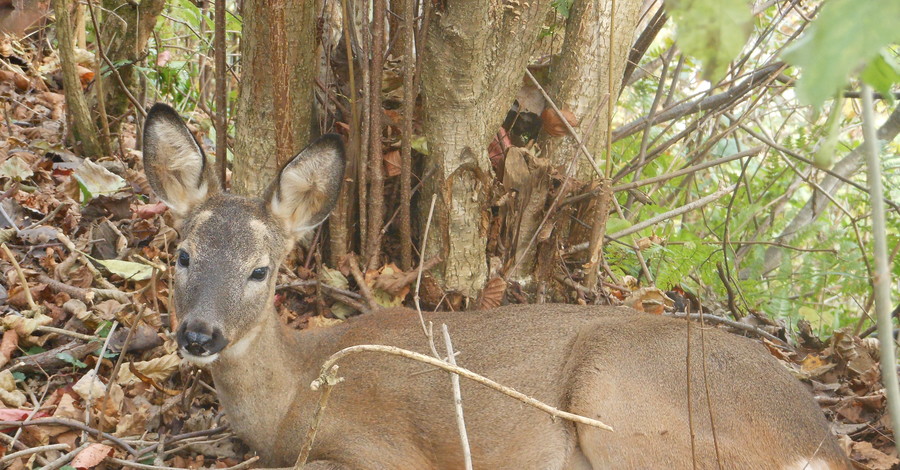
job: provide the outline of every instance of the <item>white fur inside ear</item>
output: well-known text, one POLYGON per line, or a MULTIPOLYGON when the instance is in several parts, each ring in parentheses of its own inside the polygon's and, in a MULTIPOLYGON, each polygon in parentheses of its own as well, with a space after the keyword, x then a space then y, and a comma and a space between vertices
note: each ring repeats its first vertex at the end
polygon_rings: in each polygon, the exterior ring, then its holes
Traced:
POLYGON ((270 204, 271 211, 278 219, 282 220, 288 230, 297 235, 314 228, 320 224, 327 218, 327 214, 314 221, 314 216, 321 210, 327 201, 328 197, 316 181, 316 175, 313 174, 311 165, 301 165, 288 166, 282 173, 279 190, 274 194, 270 204))
POLYGON ((205 200, 209 192, 209 184, 203 176, 203 155, 194 140, 181 129, 166 121, 159 120, 149 123, 148 133, 154 136, 155 150, 155 157, 150 161, 154 168, 148 169, 157 175, 159 188, 157 196, 177 215, 185 215, 189 210, 205 200))

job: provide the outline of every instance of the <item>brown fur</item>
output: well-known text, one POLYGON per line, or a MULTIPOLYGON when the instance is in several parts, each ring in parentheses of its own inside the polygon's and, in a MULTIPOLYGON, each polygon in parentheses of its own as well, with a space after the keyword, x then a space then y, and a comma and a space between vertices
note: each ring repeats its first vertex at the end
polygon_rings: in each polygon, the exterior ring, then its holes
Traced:
MULTIPOLYGON (((428 320, 449 326, 460 365, 556 407, 603 421, 616 429, 611 433, 560 420, 464 379, 460 388, 475 469, 717 468, 738 469, 851 468, 808 391, 757 343, 713 329, 704 331, 684 321, 644 314, 623 308, 558 305, 520 305, 483 312, 429 314, 428 320), (689 396, 687 355, 689 335, 691 352, 689 396), (693 407, 689 421, 687 399, 693 407)), ((175 305, 181 320, 221 332, 228 344, 207 357, 193 356, 194 360, 209 361, 219 398, 237 435, 261 455, 266 465, 291 466, 297 457, 319 395, 308 388, 326 358, 340 349, 357 344, 380 344, 427 352, 415 312, 404 309, 385 310, 350 320, 334 328, 294 331, 281 324, 273 306, 275 275, 260 281, 247 280, 253 269, 266 266, 274 273, 300 230, 316 223, 331 208, 343 168, 341 145, 332 138, 318 141, 286 166, 265 199, 249 199, 216 192, 199 199, 188 194, 198 179, 208 178, 204 164, 179 164, 177 168, 196 168, 198 175, 157 175, 149 180, 158 193, 168 196, 181 194, 184 218, 181 249, 191 254, 190 266, 176 268, 175 305), (309 205, 290 209, 288 202, 309 205)), ((307 467, 318 469, 457 469, 463 466, 448 375, 425 365, 394 357, 369 353, 346 357, 338 372, 345 380, 335 388, 307 467)), ((158 154, 153 131, 146 136, 145 165, 164 173, 166 157, 158 154)), ((178 135, 168 114, 149 113, 148 127, 168 136, 178 135)), ((190 147, 183 143, 168 146, 181 149, 190 147)))

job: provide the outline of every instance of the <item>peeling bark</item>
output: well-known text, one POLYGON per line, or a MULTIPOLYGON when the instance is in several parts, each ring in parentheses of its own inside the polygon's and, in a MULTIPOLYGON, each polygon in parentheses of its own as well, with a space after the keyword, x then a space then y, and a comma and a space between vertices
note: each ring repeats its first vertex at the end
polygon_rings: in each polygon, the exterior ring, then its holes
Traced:
POLYGON ((537 38, 549 1, 535 0, 528 2, 485 0, 458 0, 435 8, 424 48, 422 71, 422 86, 425 97, 424 124, 430 151, 424 173, 434 172, 424 185, 424 213, 434 193, 438 197, 424 260, 440 255, 443 262, 432 271, 446 290, 474 298, 487 279, 486 241, 489 216, 490 169, 486 149, 513 101, 537 38))
MULTIPOLYGON (((615 12, 611 12, 611 0, 575 0, 570 11, 562 52, 553 71, 552 84, 549 94, 559 108, 573 113, 579 122, 578 130, 586 147, 600 163, 607 135, 606 123, 609 118, 605 99, 611 88, 613 100, 618 96, 624 70, 640 15, 642 2, 635 0, 617 0, 615 12), (610 89, 608 68, 610 63, 612 53, 612 75, 614 82, 610 89), (609 44, 611 25, 615 28, 613 33, 614 44, 609 44)), ((579 150, 575 139, 570 136, 553 138, 543 134, 540 141, 542 147, 555 165, 565 165, 579 150)), ((597 176, 584 156, 579 154, 577 175, 585 179, 591 179, 597 176)))

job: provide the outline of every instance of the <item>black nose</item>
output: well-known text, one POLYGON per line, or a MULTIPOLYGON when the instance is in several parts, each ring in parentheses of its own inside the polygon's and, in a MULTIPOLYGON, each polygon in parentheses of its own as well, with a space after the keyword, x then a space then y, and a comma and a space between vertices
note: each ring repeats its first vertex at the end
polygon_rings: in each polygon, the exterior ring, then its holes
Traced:
POLYGON ((209 356, 218 353, 227 345, 227 341, 219 328, 210 326, 203 322, 193 322, 187 321, 179 328, 176 338, 180 348, 195 356, 209 356))

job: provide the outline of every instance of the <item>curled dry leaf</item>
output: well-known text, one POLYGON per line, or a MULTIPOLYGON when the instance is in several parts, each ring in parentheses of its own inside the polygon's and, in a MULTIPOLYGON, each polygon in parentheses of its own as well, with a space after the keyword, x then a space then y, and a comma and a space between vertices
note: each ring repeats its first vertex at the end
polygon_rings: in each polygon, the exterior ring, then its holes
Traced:
POLYGON ((655 287, 645 287, 632 292, 625 300, 624 304, 634 309, 657 315, 661 315, 667 307, 673 307, 674 301, 667 296, 663 291, 655 287))
MULTIPOLYGON (((168 379, 178 368, 181 362, 181 358, 174 352, 157 358, 146 361, 137 362, 133 363, 134 369, 138 371, 144 376, 158 382, 168 379)), ((141 379, 130 370, 129 367, 122 367, 119 371, 116 382, 122 385, 129 385, 141 382, 141 379)))
POLYGON ((12 357, 12 353, 15 352, 18 346, 19 335, 13 330, 8 330, 3 333, 2 341, 0 341, 0 368, 7 364, 12 357))
POLYGON ((324 317, 324 316, 317 315, 309 318, 308 325, 309 328, 320 328, 333 326, 338 324, 343 323, 343 320, 324 317))
MULTIPOLYGON (((544 109, 541 115, 544 131, 548 134, 554 137, 564 136, 569 134, 568 128, 566 126, 555 110, 549 107, 544 109)), ((578 127, 578 119, 572 112, 562 108, 561 113, 566 119, 569 125, 574 128, 578 127)))
POLYGON ((399 150, 391 150, 383 155, 385 176, 392 177, 400 175, 401 169, 401 156, 399 150))
POLYGON ((7 315, 0 318, 0 323, 8 330, 14 330, 22 337, 30 336, 38 326, 44 326, 49 325, 52 321, 52 317, 39 313, 30 318, 26 318, 22 316, 14 315, 7 315))
POLYGON ((23 406, 26 401, 25 394, 16 388, 15 380, 11 372, 8 369, 0 372, 0 399, 6 406, 15 408, 23 406))
POLYGON ((500 277, 494 277, 487 282, 479 297, 477 304, 477 310, 486 310, 495 308, 500 306, 503 300, 507 287, 506 281, 500 277))
POLYGON ((73 391, 79 395, 84 400, 94 400, 104 395, 106 390, 106 386, 96 374, 92 368, 79 379, 73 387, 73 391))
POLYGON ((104 444, 92 443, 87 447, 76 455, 70 465, 79 470, 92 468, 100 464, 105 459, 113 454, 113 448, 104 444))

